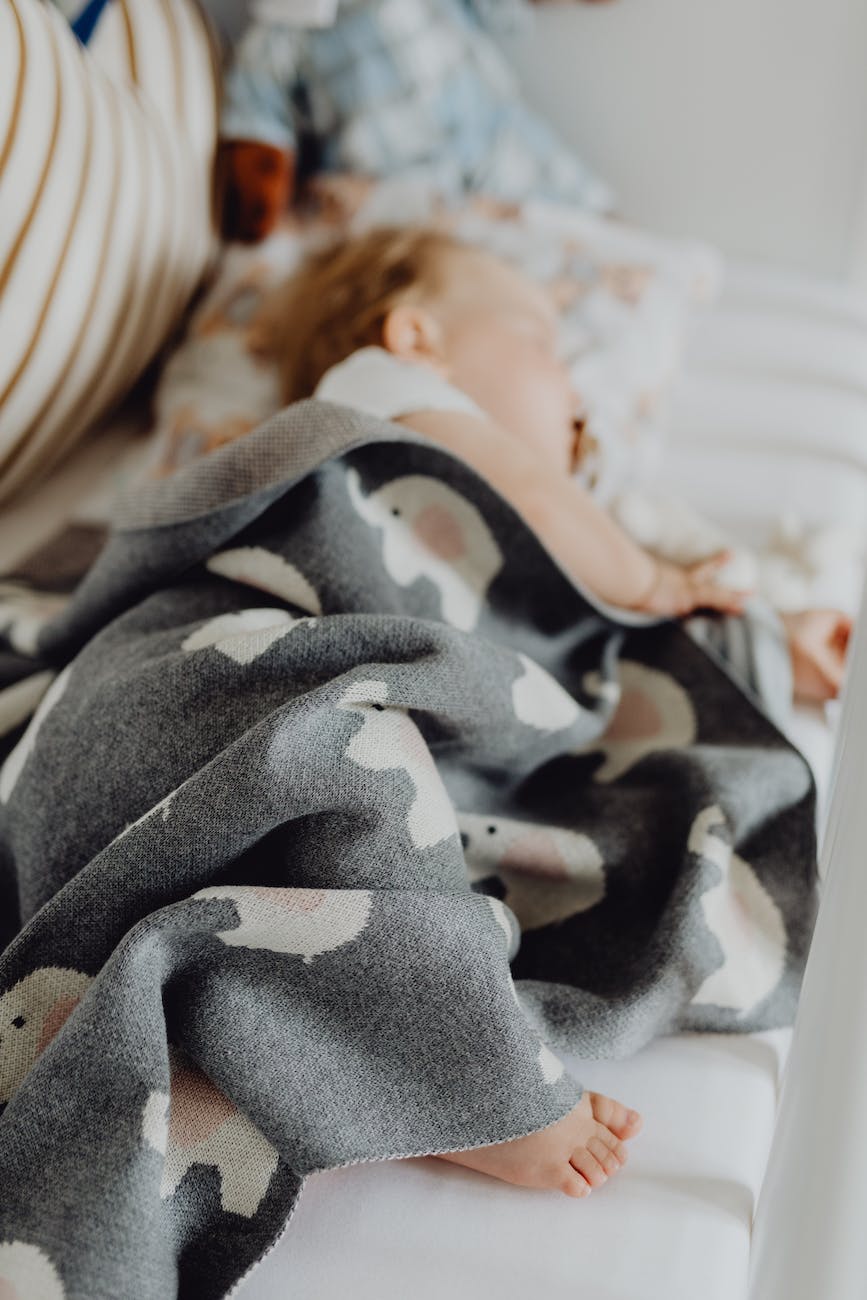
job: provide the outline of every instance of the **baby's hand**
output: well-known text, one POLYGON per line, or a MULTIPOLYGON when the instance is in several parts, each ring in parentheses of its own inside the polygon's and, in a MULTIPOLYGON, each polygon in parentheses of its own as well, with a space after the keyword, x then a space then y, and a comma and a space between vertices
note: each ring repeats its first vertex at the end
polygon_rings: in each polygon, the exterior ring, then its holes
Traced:
POLYGON ((795 696, 812 703, 820 703, 837 696, 842 686, 846 653, 852 630, 852 619, 841 612, 829 609, 818 609, 780 615, 787 633, 793 668, 795 696))
POLYGON ((731 552, 724 551, 686 567, 660 560, 656 561, 656 575, 650 587, 632 608, 664 616, 679 617, 703 609, 738 615, 743 613, 746 592, 734 590, 718 584, 714 575, 731 560, 731 552))

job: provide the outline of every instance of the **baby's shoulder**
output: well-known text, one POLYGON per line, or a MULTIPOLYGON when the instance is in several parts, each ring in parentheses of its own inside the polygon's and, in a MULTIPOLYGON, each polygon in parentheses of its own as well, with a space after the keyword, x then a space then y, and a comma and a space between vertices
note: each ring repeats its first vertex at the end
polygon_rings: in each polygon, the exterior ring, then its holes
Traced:
POLYGON ((395 419, 412 412, 431 410, 460 412, 477 415, 483 414, 467 395, 453 385, 431 366, 397 357, 386 349, 378 346, 368 346, 359 349, 325 372, 314 393, 314 397, 347 405, 384 419, 395 419))

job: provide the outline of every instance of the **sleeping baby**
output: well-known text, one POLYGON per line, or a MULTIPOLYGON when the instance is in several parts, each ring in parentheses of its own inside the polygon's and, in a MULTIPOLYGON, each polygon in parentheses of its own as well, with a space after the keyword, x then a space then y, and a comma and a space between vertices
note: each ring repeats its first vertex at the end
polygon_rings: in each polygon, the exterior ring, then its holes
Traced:
MULTIPOLYGON (((680 617, 702 609, 737 615, 744 611, 745 593, 725 586, 717 579, 730 557, 725 550, 696 564, 681 565, 660 559, 638 545, 572 475, 580 453, 579 401, 558 351, 558 319, 550 299, 538 285, 499 259, 443 233, 425 228, 383 227, 315 253, 275 296, 272 307, 272 342, 280 361, 283 398, 288 403, 314 394, 411 427, 468 462, 518 510, 562 566, 591 595, 609 605, 660 616, 680 617)), ((789 651, 795 695, 819 702, 839 693, 850 626, 848 616, 830 609, 776 614, 763 608, 760 619, 789 651)), ((767 694, 719 637, 716 647, 760 697, 767 694)), ((779 721, 785 714, 785 706, 762 700, 779 721)))
MULTIPOLYGON (((283 395, 287 403, 313 395, 404 424, 464 460, 493 485, 528 522, 562 567, 599 604, 675 618, 702 609, 735 616, 743 611, 746 597, 715 580, 728 557, 724 551, 698 564, 682 566, 653 557, 628 536, 575 479, 572 472, 581 446, 575 395, 558 352, 558 320, 545 292, 508 265, 441 232, 402 228, 382 228, 315 253, 273 298, 269 333, 281 366, 283 395)), ((578 1105, 555 1125, 511 1141, 440 1156, 521 1186, 557 1189, 572 1197, 585 1197, 624 1165, 628 1141, 641 1129, 640 1115, 608 1097, 586 1091, 578 1105)), ((819 701, 837 694, 841 683, 850 620, 833 610, 810 610, 777 618, 770 609, 766 612, 784 664, 788 647, 796 694, 819 701)), ((743 620, 731 617, 719 622, 739 625, 743 620)))

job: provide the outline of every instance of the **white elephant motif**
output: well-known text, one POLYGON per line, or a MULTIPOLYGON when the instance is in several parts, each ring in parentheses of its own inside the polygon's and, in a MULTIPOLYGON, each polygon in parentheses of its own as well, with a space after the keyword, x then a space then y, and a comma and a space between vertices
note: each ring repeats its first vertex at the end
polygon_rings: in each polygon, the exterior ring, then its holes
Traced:
POLYGON ((250 1218, 256 1213, 267 1191, 278 1163, 278 1153, 248 1118, 195 1067, 182 1063, 172 1054, 170 1093, 155 1091, 150 1093, 143 1108, 142 1133, 145 1142, 164 1157, 159 1196, 164 1199, 173 1195, 189 1169, 196 1164, 215 1166, 220 1175, 221 1204, 224 1211, 250 1218))
POLYGON ((246 609, 238 612, 219 615, 203 624, 186 637, 180 646, 182 650, 189 653, 211 647, 241 665, 253 662, 292 629, 304 624, 314 624, 317 620, 309 618, 297 618, 278 608, 265 607, 246 609))
POLYGON ((531 930, 569 917, 595 906, 604 897, 606 885, 603 858, 591 838, 579 832, 495 816, 459 813, 458 823, 465 840, 465 854, 470 880, 479 880, 495 873, 508 885, 504 902, 516 915, 522 930, 531 930))
POLYGON ((310 964, 314 957, 336 949, 356 939, 365 928, 371 912, 371 897, 368 891, 244 886, 215 886, 196 892, 194 899, 227 899, 235 904, 240 924, 235 928, 217 932, 216 937, 228 946, 264 949, 283 954, 301 956, 305 964, 310 964))
POLYGON ((428 578, 439 592, 443 620, 464 631, 475 628, 486 592, 503 563, 502 554, 478 509, 439 479, 418 475, 396 478, 365 497, 356 471, 349 469, 347 477, 350 500, 355 510, 371 527, 382 530, 383 562, 392 580, 405 587, 422 577, 428 578))
POLYGON ((413 844, 419 848, 428 848, 458 833, 455 812, 425 740, 405 709, 387 704, 388 688, 384 680, 355 681, 342 697, 339 706, 363 717, 363 724, 352 736, 345 752, 348 758, 362 768, 372 771, 402 770, 408 774, 416 793, 407 814, 407 828, 413 844))
POLYGON ((565 1068, 562 1061, 551 1050, 546 1044, 541 1042, 538 1057, 538 1061, 546 1082, 553 1085, 563 1074, 565 1068))
POLYGON ((714 863, 722 873, 721 881, 702 895, 701 902, 706 924, 719 942, 724 954, 723 964, 706 978, 692 999, 693 1004, 719 1006, 746 1014, 775 990, 784 972, 787 946, 787 935, 782 913, 753 870, 716 831, 727 824, 720 807, 714 805, 703 810, 694 820, 688 841, 688 851, 714 863))
POLYGON ((8 1102, 26 1077, 36 1061, 69 1017, 92 982, 92 978, 73 969, 56 967, 42 967, 28 974, 0 997, 0 1102, 8 1102))
POLYGON ((0 1299, 5 1300, 65 1300, 66 1292, 56 1269, 43 1250, 36 1246, 19 1240, 0 1242, 0 1299))
POLYGON ((47 716, 62 697, 69 681, 71 666, 70 665, 57 675, 42 697, 27 729, 0 769, 0 803, 7 802, 28 758, 34 749, 38 734, 47 716))
MULTIPOLYGON (((616 780, 642 759, 650 754, 688 746, 694 742, 697 732, 696 718, 689 696, 669 674, 630 660, 621 660, 619 667, 620 677, 617 708, 604 734, 575 753, 603 752, 604 761, 594 774, 594 781, 606 783, 616 780)), ((588 693, 607 698, 615 698, 611 683, 602 681, 596 672, 586 675, 583 684, 588 693)))
POLYGON ((213 555, 206 563, 207 569, 216 574, 241 582, 279 597, 311 614, 321 615, 322 609, 320 599, 314 588, 296 566, 279 555, 260 546, 233 548, 213 555))
POLYGON ((514 712, 519 721, 538 730, 547 731, 558 731, 570 726, 578 716, 581 710, 575 700, 552 676, 524 654, 517 655, 524 669, 523 674, 513 682, 511 690, 514 712))

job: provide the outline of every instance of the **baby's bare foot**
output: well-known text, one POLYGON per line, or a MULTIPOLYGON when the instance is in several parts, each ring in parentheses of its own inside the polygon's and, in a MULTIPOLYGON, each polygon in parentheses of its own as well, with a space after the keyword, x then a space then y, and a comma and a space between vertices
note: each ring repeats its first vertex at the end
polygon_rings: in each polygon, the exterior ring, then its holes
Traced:
POLYGON ((571 1112, 547 1128, 517 1139, 463 1151, 443 1153, 439 1158, 464 1165, 504 1181, 525 1187, 555 1189, 577 1198, 588 1195, 592 1188, 600 1186, 627 1161, 626 1142, 640 1131, 642 1121, 638 1113, 603 1095, 585 1091, 581 1100, 571 1112))

